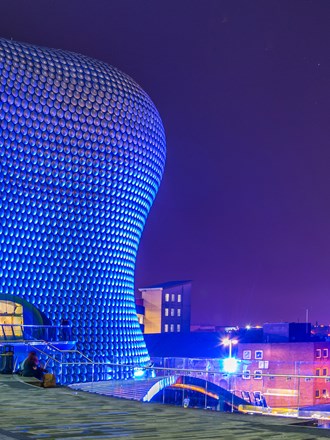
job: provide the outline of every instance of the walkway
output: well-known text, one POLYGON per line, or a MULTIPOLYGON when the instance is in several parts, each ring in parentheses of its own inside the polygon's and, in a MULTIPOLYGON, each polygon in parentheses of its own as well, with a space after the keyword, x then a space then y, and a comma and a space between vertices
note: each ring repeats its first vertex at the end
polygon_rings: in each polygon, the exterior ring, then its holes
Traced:
POLYGON ((0 375, 0 440, 57 439, 87 440, 122 439, 139 439, 162 440, 184 439, 195 440, 207 439, 242 440, 318 440, 330 437, 330 431, 294 425, 298 420, 270 417, 232 414, 167 406, 158 404, 149 404, 104 396, 70 389, 65 387, 50 389, 39 388, 20 382, 18 377, 0 375))

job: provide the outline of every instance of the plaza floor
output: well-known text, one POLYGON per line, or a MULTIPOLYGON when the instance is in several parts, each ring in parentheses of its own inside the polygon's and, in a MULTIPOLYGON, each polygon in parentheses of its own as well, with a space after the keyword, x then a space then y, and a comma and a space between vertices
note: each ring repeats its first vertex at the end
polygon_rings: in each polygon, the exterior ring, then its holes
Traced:
POLYGON ((296 425, 302 420, 273 417, 233 414, 144 403, 94 394, 63 387, 48 389, 41 388, 21 382, 18 377, 9 375, 0 375, 0 440, 55 439, 129 439, 168 439, 203 439, 276 440, 285 439, 314 440, 330 438, 330 430, 296 425))

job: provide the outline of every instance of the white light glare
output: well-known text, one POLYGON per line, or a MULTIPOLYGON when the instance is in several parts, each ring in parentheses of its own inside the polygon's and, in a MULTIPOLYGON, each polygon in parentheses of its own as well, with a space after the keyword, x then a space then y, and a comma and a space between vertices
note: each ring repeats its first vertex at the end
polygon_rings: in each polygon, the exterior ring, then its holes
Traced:
POLYGON ((234 373, 237 371, 238 367, 238 363, 237 359, 232 357, 228 357, 223 360, 223 368, 224 372, 229 373, 234 373))

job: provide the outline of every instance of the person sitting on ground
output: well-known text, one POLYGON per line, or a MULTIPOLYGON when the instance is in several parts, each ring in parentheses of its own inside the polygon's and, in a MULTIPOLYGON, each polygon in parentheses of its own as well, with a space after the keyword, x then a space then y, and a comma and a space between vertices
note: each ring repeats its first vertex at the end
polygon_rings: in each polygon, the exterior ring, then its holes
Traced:
POLYGON ((37 352, 31 351, 23 362, 21 367, 22 371, 22 376, 27 377, 34 377, 42 381, 43 377, 43 376, 46 371, 39 363, 39 360, 36 353, 37 352))

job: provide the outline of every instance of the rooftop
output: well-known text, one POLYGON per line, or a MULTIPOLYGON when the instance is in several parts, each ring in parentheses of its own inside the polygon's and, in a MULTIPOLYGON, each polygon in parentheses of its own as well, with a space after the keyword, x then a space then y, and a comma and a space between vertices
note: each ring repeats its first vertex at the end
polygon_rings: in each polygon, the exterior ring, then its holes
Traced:
POLYGON ((170 281, 153 285, 142 287, 137 290, 144 290, 151 289, 164 288, 162 289, 174 287, 180 285, 187 284, 193 282, 190 280, 185 280, 181 281, 170 281))

